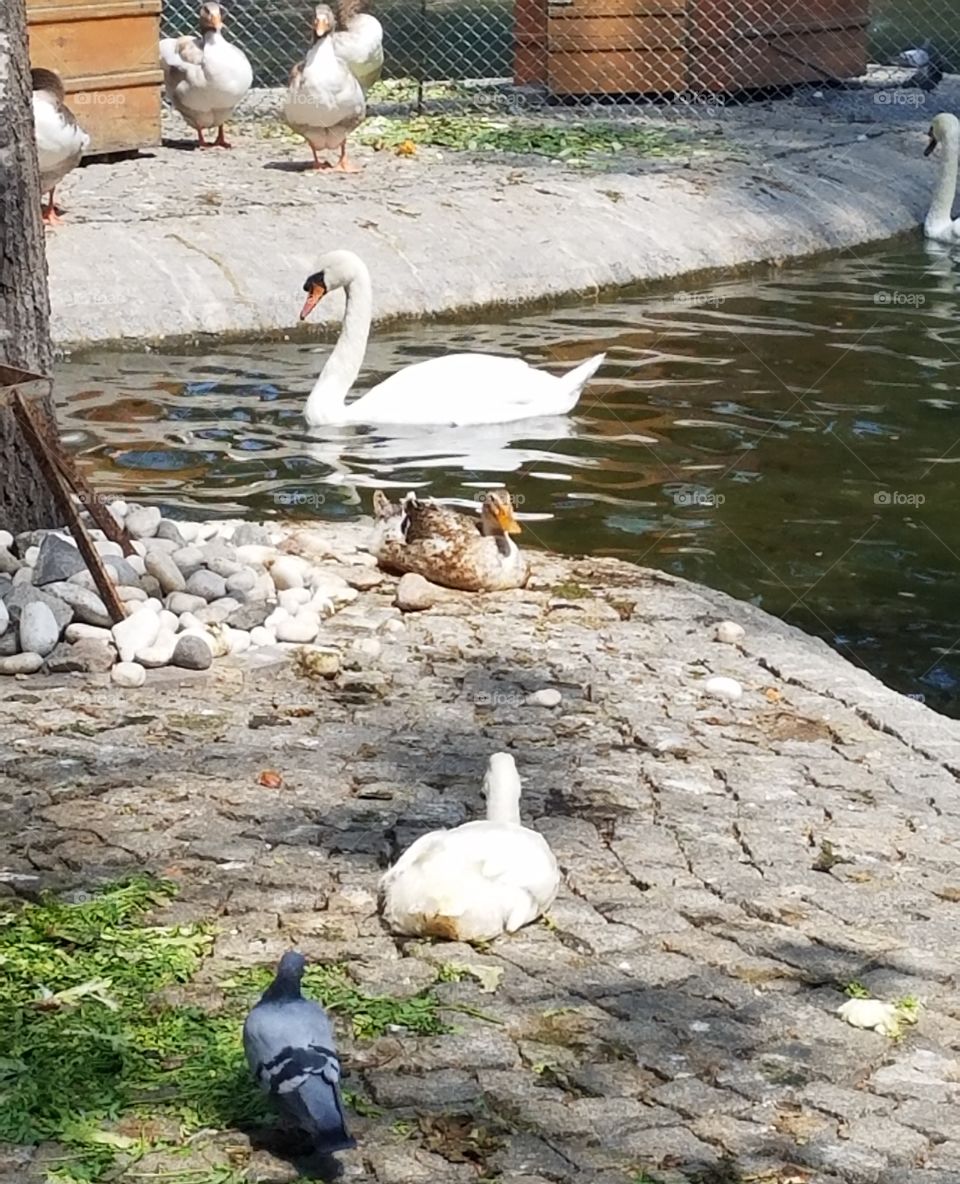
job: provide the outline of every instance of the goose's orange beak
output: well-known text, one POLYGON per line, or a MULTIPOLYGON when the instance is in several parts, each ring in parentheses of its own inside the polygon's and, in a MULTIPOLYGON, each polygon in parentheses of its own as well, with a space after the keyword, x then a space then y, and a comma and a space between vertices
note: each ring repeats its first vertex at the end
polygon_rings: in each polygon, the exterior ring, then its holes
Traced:
POLYGON ((299 320, 305 320, 313 309, 326 294, 326 289, 324 285, 320 284, 314 284, 310 288, 306 299, 301 310, 299 320))

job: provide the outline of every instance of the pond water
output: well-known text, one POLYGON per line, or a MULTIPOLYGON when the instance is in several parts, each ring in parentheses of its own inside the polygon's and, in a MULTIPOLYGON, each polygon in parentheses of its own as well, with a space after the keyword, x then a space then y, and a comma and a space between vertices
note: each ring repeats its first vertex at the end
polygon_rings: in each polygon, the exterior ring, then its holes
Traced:
POLYGON ((490 485, 505 484, 518 496, 527 546, 623 557, 726 590, 822 637, 885 682, 949 714, 960 715, 960 614, 957 610, 960 323, 957 313, 960 263, 942 250, 909 241, 696 290, 632 295, 495 322, 420 325, 376 331, 359 387, 364 389, 399 366, 452 348, 506 351, 558 370, 603 348, 608 360, 573 417, 485 428, 307 431, 301 416, 302 404, 334 338, 332 330, 287 343, 223 345, 215 355, 100 353, 76 358, 58 368, 58 401, 69 442, 98 489, 156 503, 177 514, 339 518, 369 512, 370 490, 378 486, 468 501, 490 485))

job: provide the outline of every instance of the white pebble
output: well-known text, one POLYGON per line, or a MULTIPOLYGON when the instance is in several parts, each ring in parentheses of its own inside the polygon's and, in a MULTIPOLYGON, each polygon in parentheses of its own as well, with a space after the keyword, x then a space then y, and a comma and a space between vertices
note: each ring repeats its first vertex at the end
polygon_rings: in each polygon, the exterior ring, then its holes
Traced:
POLYGON ((562 694, 554 688, 544 688, 529 694, 526 698, 525 702, 529 705, 542 706, 548 708, 552 708, 558 706, 562 700, 562 694))
POLYGON ((14 539, 12 534, 5 530, 0 530, 0 548, 9 549, 13 544, 14 539))
POLYGON ((111 679, 114 684, 127 688, 137 688, 144 684, 146 677, 146 671, 143 666, 131 661, 122 661, 113 666, 110 673, 111 679))
POLYGON ((851 1026, 867 1030, 874 1030, 882 1034, 893 1036, 899 1034, 899 1024, 897 1008, 893 1004, 872 998, 853 998, 843 1004, 837 1009, 840 1017, 851 1026))
POLYGON ((743 692, 743 687, 736 679, 720 676, 708 678, 703 685, 703 690, 705 694, 716 698, 732 702, 741 699, 743 692))
POLYGON ((281 608, 293 616, 299 607, 309 602, 311 598, 309 590, 303 586, 286 588, 278 592, 277 599, 281 608))
POLYGON ((729 644, 737 644, 745 637, 745 629, 740 625, 731 621, 723 621, 716 626, 715 637, 718 642, 729 644))
POLYGON ((76 622, 67 626, 64 635, 67 642, 74 642, 82 640, 94 640, 110 642, 112 637, 110 628, 105 628, 83 623, 76 622))
POLYGON ((252 645, 257 646, 270 646, 275 645, 277 640, 275 632, 270 628, 263 626, 256 626, 250 632, 250 637, 252 645))
POLYGON ((270 574, 274 584, 278 591, 302 587, 310 571, 309 563, 295 556, 285 555, 277 559, 270 568, 270 574))
POLYGON ((277 607, 269 614, 264 623, 267 627, 275 629, 278 625, 290 619, 290 615, 283 607, 277 607))
POLYGON ((113 638, 118 650, 122 664, 132 662, 136 653, 153 645, 156 640, 160 630, 159 616, 145 608, 146 602, 136 604, 136 611, 130 616, 112 627, 113 638))
POLYGON ((172 631, 161 630, 153 644, 138 651, 136 655, 136 661, 147 668, 156 668, 168 665, 172 657, 178 639, 172 631))
POLYGON ((179 625, 179 619, 176 614, 164 608, 159 615, 161 631, 165 631, 173 633, 177 632, 179 625))
POLYGON ((249 649, 252 643, 250 632, 238 629, 232 629, 228 627, 225 630, 226 638, 230 654, 237 654, 242 653, 249 649))
POLYGON ((244 564, 254 566, 267 566, 276 556, 276 549, 270 546, 257 544, 246 544, 237 548, 237 560, 244 564))
POLYGON ((280 622, 276 628, 276 636, 279 641, 307 643, 315 640, 320 630, 320 621, 318 617, 309 613, 303 612, 297 617, 280 622))

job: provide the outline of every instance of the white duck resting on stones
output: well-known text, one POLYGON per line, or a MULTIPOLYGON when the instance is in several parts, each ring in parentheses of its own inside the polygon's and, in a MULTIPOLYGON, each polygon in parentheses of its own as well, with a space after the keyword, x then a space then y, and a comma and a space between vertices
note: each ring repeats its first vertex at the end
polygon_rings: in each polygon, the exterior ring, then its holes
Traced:
POLYGON ((469 942, 488 941, 503 934, 514 932, 546 912, 556 896, 561 878, 557 861, 543 836, 523 826, 520 819, 521 782, 512 756, 504 752, 491 756, 482 788, 487 800, 487 819, 428 833, 414 842, 382 878, 380 886, 383 918, 394 933, 469 942))

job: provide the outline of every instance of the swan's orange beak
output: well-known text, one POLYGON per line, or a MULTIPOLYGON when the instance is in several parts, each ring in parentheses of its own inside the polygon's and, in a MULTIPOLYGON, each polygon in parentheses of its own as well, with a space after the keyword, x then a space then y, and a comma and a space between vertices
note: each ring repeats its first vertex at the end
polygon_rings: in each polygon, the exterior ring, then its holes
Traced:
POLYGON ((299 319, 302 321, 307 318, 310 313, 319 302, 326 295, 326 287, 322 284, 318 283, 314 283, 307 289, 308 294, 301 310, 299 319))
POLYGON ((924 152, 925 157, 931 155, 936 148, 938 144, 936 136, 931 128, 928 134, 929 138, 929 142, 924 152))
POLYGON ((510 534, 517 534, 522 532, 522 528, 517 520, 509 503, 503 502, 498 502, 494 508, 494 513, 499 525, 504 532, 510 534))
POLYGON ((323 16, 319 16, 315 19, 314 26, 314 33, 317 40, 324 38, 331 30, 331 25, 329 19, 323 16))

